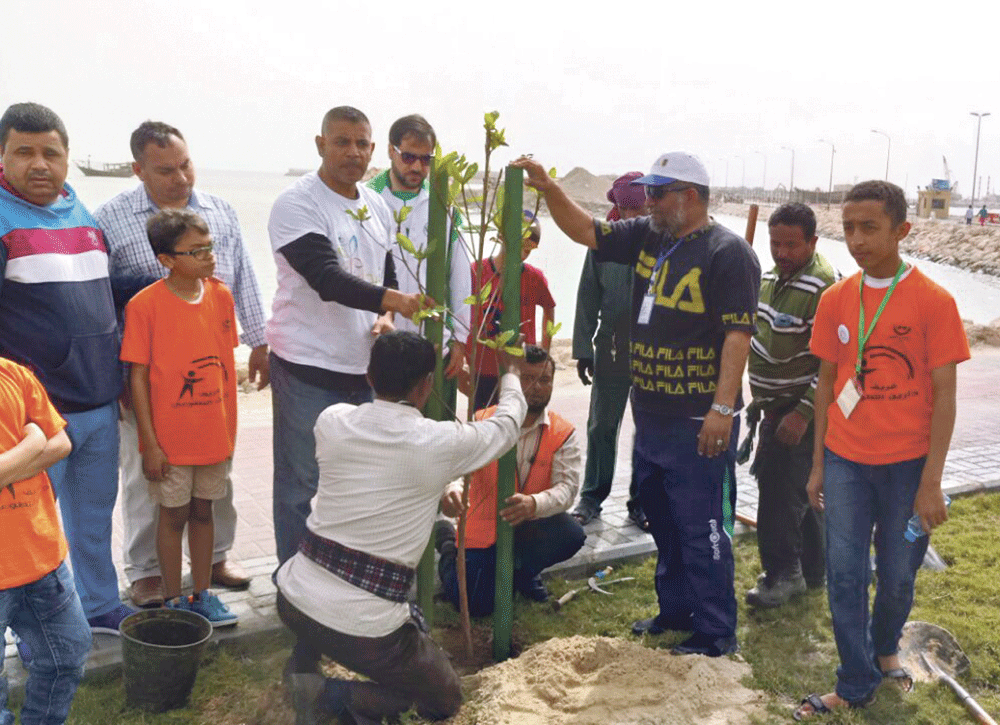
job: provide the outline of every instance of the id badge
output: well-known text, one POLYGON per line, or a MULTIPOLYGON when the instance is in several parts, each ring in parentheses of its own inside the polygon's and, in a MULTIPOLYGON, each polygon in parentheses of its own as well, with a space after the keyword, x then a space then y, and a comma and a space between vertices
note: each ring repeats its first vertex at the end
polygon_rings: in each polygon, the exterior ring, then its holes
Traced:
POLYGON ((648 294, 644 296, 637 318, 637 323, 641 325, 648 325, 650 321, 652 311, 654 302, 654 295, 648 294))
POLYGON ((841 410, 845 418, 849 418, 862 396, 860 385, 855 377, 851 377, 845 384, 837 398, 837 403, 841 410))

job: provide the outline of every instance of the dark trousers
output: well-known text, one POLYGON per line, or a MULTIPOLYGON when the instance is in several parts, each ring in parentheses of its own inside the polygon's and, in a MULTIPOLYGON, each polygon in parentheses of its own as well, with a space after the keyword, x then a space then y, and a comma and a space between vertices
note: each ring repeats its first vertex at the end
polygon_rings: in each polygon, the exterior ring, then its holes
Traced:
MULTIPOLYGON (((619 375, 611 375, 601 369, 599 356, 597 360, 592 384, 587 432, 587 451, 584 480, 580 496, 580 504, 600 511, 601 505, 610 493, 615 473, 619 432, 630 390, 630 380, 627 375, 623 378, 619 375)), ((638 503, 638 490, 634 474, 630 481, 628 506, 631 511, 638 503)))
MULTIPOLYGON (((514 529, 515 585, 526 584, 548 567, 572 557, 583 545, 586 535, 581 526, 569 514, 562 513, 549 517, 525 522, 514 529)), ((466 550, 466 565, 467 587, 470 615, 479 617, 491 614, 494 606, 496 550, 495 546, 466 550)), ((445 598, 458 609, 459 599, 456 549, 448 549, 443 552, 439 562, 439 573, 445 598)))
POLYGON ((758 480, 759 502, 757 518, 757 538, 761 563, 769 579, 797 576, 800 571, 810 586, 818 586, 824 581, 825 567, 822 514, 813 510, 809 503, 806 488, 812 465, 814 430, 811 422, 798 445, 789 447, 776 440, 774 436, 777 426, 787 410, 773 415, 764 415, 759 427, 759 443, 752 470, 758 480))
POLYGON ((737 614, 734 586, 734 564, 731 540, 736 498, 734 467, 739 424, 735 420, 728 449, 714 458, 698 456, 696 439, 703 422, 686 418, 668 418, 633 410, 636 424, 635 465, 641 504, 658 550, 655 584, 662 620, 683 622, 690 615, 695 632, 715 637, 732 637, 735 633, 737 614))
POLYGON ((498 403, 498 377, 481 374, 478 378, 474 394, 474 410, 478 411, 498 403))
POLYGON ((292 653, 292 672, 316 673, 321 654, 366 678, 371 681, 347 681, 348 693, 347 710, 360 725, 378 725, 386 718, 394 718, 414 706, 423 719, 440 720, 452 716, 458 711, 462 701, 460 681, 444 651, 412 619, 387 636, 369 638, 344 634, 320 624, 296 608, 279 591, 277 595, 277 610, 282 621, 296 635, 297 641, 292 653))

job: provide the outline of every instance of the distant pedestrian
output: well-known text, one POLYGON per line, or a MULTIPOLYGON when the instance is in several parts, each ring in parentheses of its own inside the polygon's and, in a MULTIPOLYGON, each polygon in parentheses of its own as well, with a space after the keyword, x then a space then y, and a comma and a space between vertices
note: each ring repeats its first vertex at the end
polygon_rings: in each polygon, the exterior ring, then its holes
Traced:
POLYGON ((192 210, 168 209, 153 215, 147 224, 149 240, 156 257, 171 273, 138 293, 127 305, 121 360, 130 363, 130 383, 143 469, 153 499, 159 506, 156 541, 165 607, 199 613, 216 626, 235 625, 239 618, 209 590, 214 546, 213 502, 226 496, 236 433, 236 383, 233 349, 238 345, 233 294, 213 275, 215 268, 212 239, 206 222, 192 210), (182 537, 187 527, 194 593, 189 597, 181 596, 182 537))
POLYGON ((988 213, 985 203, 981 209, 980 209, 978 214, 981 226, 984 226, 988 213))
POLYGON ((965 213, 965 219, 967 225, 971 225, 973 218, 975 214, 974 213, 972 204, 969 205, 965 213))

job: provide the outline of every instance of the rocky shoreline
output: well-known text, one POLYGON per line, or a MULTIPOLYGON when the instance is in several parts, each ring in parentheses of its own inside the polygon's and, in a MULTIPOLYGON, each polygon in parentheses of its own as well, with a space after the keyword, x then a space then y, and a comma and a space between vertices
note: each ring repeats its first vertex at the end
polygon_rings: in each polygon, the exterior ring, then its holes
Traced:
MULTIPOLYGON (((1000 277, 1000 227, 993 226, 981 227, 977 224, 967 225, 949 220, 919 219, 911 216, 912 230, 900 245, 900 250, 908 255, 967 270, 1000 277)), ((826 210, 824 206, 812 206, 817 218, 817 235, 844 242, 839 206, 826 210)), ((968 339, 971 346, 983 345, 1000 348, 1000 317, 985 325, 979 325, 964 319, 968 339)), ((749 203, 723 203, 712 205, 711 213, 747 218, 749 212, 749 203)), ((777 205, 761 204, 757 220, 765 222, 777 205)))
MULTIPOLYGON (((912 229, 909 234, 900 244, 900 250, 908 255, 967 270, 1000 277, 1000 226, 967 225, 950 220, 924 219, 911 216, 912 229)), ((812 206, 817 218, 817 232, 820 236, 844 241, 839 206, 827 210, 823 205, 812 206)), ((713 213, 747 217, 749 204, 724 203, 712 206, 713 213)), ((760 205, 759 220, 765 221, 776 205, 760 205)))

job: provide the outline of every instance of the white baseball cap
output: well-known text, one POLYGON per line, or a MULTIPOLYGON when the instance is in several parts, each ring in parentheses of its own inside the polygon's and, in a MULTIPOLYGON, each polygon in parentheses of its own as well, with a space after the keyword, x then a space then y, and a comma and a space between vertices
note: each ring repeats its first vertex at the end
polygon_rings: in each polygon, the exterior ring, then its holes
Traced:
POLYGON ((684 152, 670 152, 662 155, 655 161, 650 170, 649 174, 636 179, 630 183, 640 185, 658 186, 672 183, 676 181, 682 181, 709 187, 709 176, 704 166, 694 155, 684 152))

